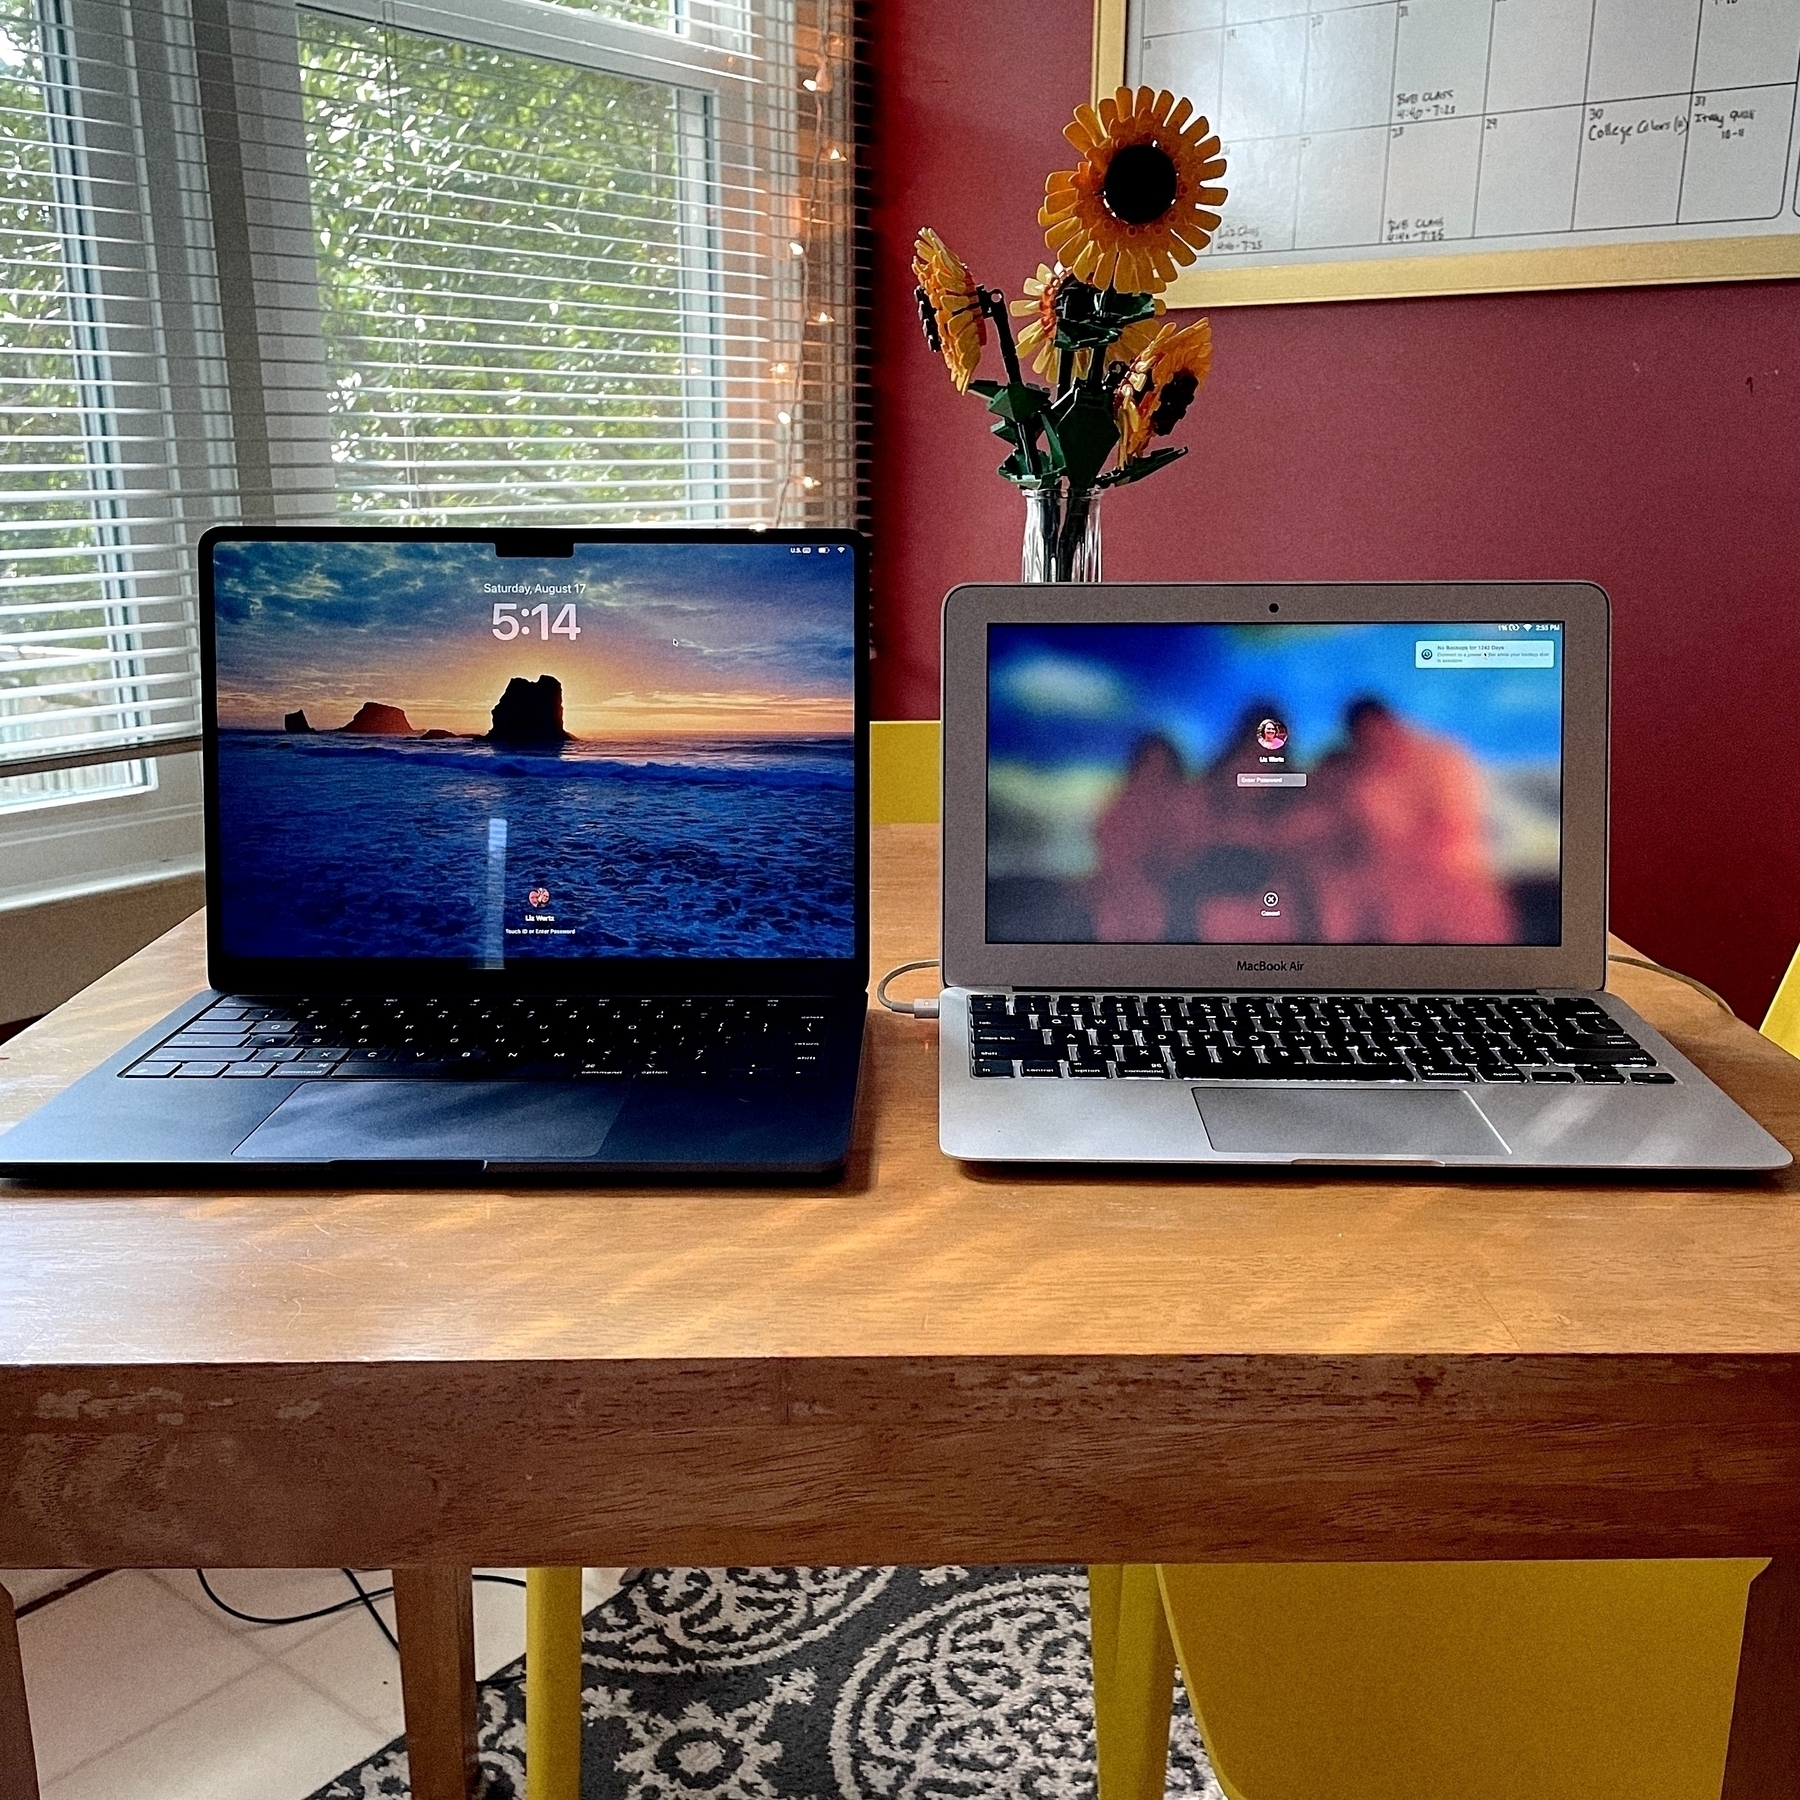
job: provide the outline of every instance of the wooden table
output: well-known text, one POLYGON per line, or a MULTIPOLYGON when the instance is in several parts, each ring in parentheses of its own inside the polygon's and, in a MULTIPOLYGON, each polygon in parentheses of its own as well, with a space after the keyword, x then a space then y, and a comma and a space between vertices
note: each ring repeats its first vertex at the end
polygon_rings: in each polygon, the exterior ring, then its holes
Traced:
MULTIPOLYGON (((1753 1591, 1727 1792, 1735 1800, 1800 1792, 1800 1177, 1681 1183, 1297 1174, 1031 1173, 957 1166, 935 1148, 935 1028, 877 1012, 851 1170, 833 1188, 90 1195, 0 1188, 0 1566, 397 1566, 418 1795, 454 1792, 462 1774, 468 1566, 1761 1555, 1778 1558, 1753 1591)), ((193 919, 0 1051, 0 1122, 21 1116, 201 984, 202 934, 193 919)), ((1789 1146, 1800 1146, 1800 1064, 1681 984, 1620 967, 1618 989, 1789 1146)), ((876 830, 875 968, 931 951, 936 935, 935 828, 876 830)), ((3 1665, 0 1710, 1 1798, 25 1793, 3 1665)))

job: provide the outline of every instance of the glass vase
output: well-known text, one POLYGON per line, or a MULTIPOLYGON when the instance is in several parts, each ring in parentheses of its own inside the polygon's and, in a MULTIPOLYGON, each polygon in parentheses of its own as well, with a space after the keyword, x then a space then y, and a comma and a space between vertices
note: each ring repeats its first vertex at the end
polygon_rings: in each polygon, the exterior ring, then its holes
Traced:
POLYGON ((1025 509, 1020 580, 1026 583, 1059 582, 1098 582, 1102 580, 1101 491, 1071 491, 1066 481, 1060 479, 1021 486, 1025 509))

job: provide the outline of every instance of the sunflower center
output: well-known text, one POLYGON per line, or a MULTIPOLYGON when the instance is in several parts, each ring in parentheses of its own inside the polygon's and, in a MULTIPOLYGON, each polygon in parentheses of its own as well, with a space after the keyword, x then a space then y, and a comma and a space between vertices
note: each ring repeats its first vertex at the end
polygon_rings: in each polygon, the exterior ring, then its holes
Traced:
POLYGON ((1172 375, 1162 388, 1150 422, 1151 431, 1157 435, 1168 435, 1181 420, 1198 391, 1198 377, 1190 370, 1183 369, 1172 375))
POLYGON ((1168 211, 1177 196, 1177 167, 1165 151, 1152 142, 1124 146, 1110 160, 1102 186, 1102 200, 1115 218, 1128 225, 1143 225, 1155 221, 1168 211))

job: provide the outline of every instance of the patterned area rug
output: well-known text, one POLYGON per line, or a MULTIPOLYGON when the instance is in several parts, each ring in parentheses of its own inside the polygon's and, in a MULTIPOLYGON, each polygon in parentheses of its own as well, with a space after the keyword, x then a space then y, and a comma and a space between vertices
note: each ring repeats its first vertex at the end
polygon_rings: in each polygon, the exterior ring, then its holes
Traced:
MULTIPOLYGON (((679 1569, 649 1571, 586 1616, 582 1800, 1094 1800, 1095 1782, 1085 1577, 1080 1569, 923 1568, 679 1569)), ((515 1663, 481 1686, 481 1743, 487 1800, 524 1800, 524 1665, 515 1663)), ((398 1741, 322 1789, 313 1800, 390 1800, 410 1793, 403 1745, 398 1741)), ((1221 1800, 1183 1698, 1178 1694, 1167 1793, 1221 1800)))

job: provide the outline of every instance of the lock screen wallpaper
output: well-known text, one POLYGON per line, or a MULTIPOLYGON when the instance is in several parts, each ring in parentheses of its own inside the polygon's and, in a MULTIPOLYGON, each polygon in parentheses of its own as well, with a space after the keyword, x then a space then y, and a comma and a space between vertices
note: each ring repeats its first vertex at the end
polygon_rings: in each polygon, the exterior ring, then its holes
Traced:
POLYGON ((1455 944, 1554 945, 1561 932, 1562 624, 1542 623, 1058 625, 989 627, 987 938, 991 942, 1455 944))
POLYGON ((839 958, 854 955, 854 556, 847 546, 778 543, 576 543, 573 557, 501 557, 486 543, 222 541, 213 546, 222 904, 226 950, 244 957, 436 959, 489 968, 541 957, 839 958))

